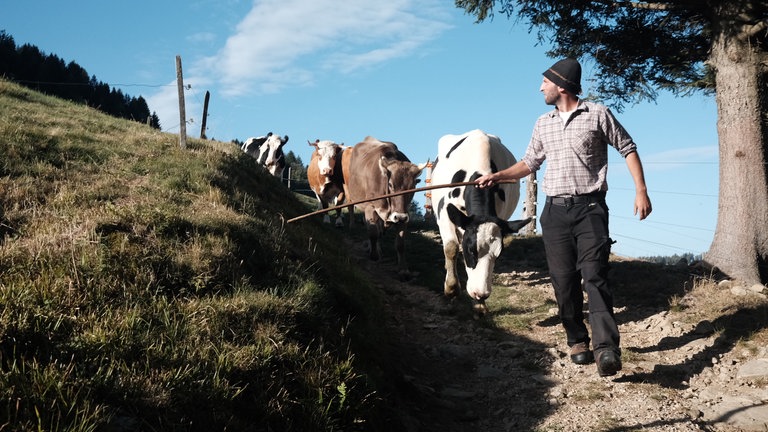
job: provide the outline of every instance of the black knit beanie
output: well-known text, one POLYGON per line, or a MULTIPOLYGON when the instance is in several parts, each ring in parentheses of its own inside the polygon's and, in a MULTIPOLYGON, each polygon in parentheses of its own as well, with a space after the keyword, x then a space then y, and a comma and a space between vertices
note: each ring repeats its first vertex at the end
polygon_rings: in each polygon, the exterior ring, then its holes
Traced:
POLYGON ((575 95, 581 94, 581 86, 580 82, 581 78, 581 67, 578 61, 572 58, 566 58, 557 62, 544 72, 543 75, 558 86, 575 95))

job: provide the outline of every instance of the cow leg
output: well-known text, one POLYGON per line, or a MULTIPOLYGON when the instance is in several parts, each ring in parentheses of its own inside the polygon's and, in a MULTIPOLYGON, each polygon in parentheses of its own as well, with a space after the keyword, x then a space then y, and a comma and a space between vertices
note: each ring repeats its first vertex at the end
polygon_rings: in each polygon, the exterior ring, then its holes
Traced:
MULTIPOLYGON (((317 200, 318 198, 319 208, 320 210, 324 210, 329 207, 328 206, 327 204, 321 197, 317 192, 315 192, 316 196, 317 200)), ((326 223, 330 223, 330 218, 327 212, 323 214, 323 222, 326 223)))
MULTIPOLYGON (((338 229, 343 227, 343 218, 342 216, 343 212, 343 208, 339 208, 336 212, 337 217, 336 218, 335 225, 338 229)), ((343 191, 338 194, 334 200, 334 206, 338 206, 344 203, 345 196, 343 191)), ((354 208, 350 206, 348 212, 354 208)))
POLYGON ((365 209, 365 217, 367 226, 369 241, 369 256, 371 260, 376 261, 380 260, 381 252, 378 240, 383 230, 383 223, 375 211, 371 206, 365 209))
POLYGON ((342 210, 341 209, 337 209, 339 210, 336 210, 336 217, 335 226, 338 228, 342 228, 343 226, 342 210))
POLYGON ((444 239, 444 247, 445 267, 446 273, 444 285, 444 294, 448 297, 454 297, 459 293, 461 288, 456 267, 456 261, 459 250, 458 243, 454 240, 444 239))
MULTIPOLYGON (((336 211, 336 217, 335 224, 336 228, 341 228, 343 227, 342 208, 338 208, 336 211)), ((338 195, 334 200, 334 206, 337 206, 341 204, 341 200, 340 202, 338 195)))
MULTIPOLYGON (((329 212, 326 212, 324 213, 323 222, 326 223, 330 224, 331 220, 330 219, 329 212)), ((323 202, 321 205, 322 210, 324 210, 328 208, 328 205, 323 202)))
POLYGON ((401 226, 403 227, 399 227, 395 237, 395 248, 397 253, 398 267, 399 267, 398 274, 400 280, 404 281, 410 279, 411 275, 408 267, 405 255, 405 243, 404 238, 406 231, 406 226, 401 226))

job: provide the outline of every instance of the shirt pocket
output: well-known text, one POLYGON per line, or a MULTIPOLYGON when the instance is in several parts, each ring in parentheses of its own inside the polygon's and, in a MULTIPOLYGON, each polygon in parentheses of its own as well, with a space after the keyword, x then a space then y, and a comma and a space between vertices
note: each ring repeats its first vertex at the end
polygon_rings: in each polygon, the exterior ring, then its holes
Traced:
POLYGON ((592 157, 595 151, 595 146, 602 141, 602 135, 599 131, 593 130, 588 130, 577 134, 571 142, 572 149, 577 155, 588 158, 592 157))

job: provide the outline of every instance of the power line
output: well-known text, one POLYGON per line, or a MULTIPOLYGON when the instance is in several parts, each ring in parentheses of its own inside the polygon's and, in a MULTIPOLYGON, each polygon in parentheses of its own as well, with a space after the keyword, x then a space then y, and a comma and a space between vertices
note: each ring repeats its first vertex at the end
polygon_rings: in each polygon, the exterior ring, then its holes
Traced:
MULTIPOLYGON (((676 224, 656 221, 644 220, 642 224, 659 225, 663 225, 673 227, 689 229, 696 230, 704 231, 714 233, 713 229, 704 228, 687 225, 676 224)), ((634 218, 627 217, 618 215, 611 215, 611 218, 616 218, 630 220, 634 220, 634 218)))
MULTIPOLYGON (((648 193, 651 194, 668 194, 675 195, 694 196, 716 198, 718 198, 718 195, 710 194, 702 194, 685 192, 669 191, 649 190, 648 193)), ((617 190, 630 191, 634 192, 634 188, 611 187, 610 190, 617 190)))
POLYGON ((646 239, 641 239, 629 236, 626 236, 621 234, 611 233, 612 238, 613 237, 619 237, 637 241, 644 243, 653 244, 653 245, 662 246, 682 251, 686 250, 678 246, 675 246, 657 242, 650 241, 646 239))

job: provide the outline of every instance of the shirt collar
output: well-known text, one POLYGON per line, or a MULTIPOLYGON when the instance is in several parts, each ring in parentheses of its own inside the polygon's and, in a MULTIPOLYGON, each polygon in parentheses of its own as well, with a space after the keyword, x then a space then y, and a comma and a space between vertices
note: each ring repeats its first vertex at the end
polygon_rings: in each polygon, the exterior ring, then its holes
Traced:
MULTIPOLYGON (((588 112, 589 110, 589 106, 584 100, 580 99, 579 100, 575 112, 582 111, 588 112)), ((551 118, 557 117, 559 115, 559 111, 555 106, 555 108, 547 114, 551 118)))

